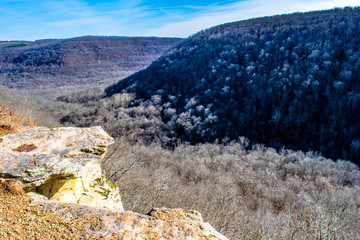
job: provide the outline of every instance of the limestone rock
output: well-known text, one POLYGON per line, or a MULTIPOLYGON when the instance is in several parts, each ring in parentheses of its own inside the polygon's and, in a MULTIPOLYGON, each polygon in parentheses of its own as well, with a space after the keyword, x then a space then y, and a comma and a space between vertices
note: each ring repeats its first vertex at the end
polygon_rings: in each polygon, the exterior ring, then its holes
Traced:
POLYGON ((195 211, 189 211, 181 209, 173 209, 161 208, 152 210, 148 215, 141 214, 128 211, 124 212, 120 212, 99 208, 68 204, 63 204, 46 201, 40 199, 32 204, 43 207, 43 208, 53 210, 57 213, 61 214, 66 220, 71 222, 78 221, 83 227, 80 234, 86 238, 97 239, 127 239, 131 240, 152 239, 176 239, 189 240, 196 239, 227 240, 227 238, 218 232, 207 223, 203 222, 201 215, 195 211))
POLYGON ((115 185, 105 179, 102 173, 100 165, 101 161, 105 154, 109 145, 113 143, 113 139, 100 127, 82 128, 62 128, 50 129, 42 127, 37 127, 33 128, 28 128, 16 133, 10 134, 0 138, 0 177, 5 178, 10 178, 21 181, 24 185, 25 192, 36 192, 54 201, 69 203, 77 203, 92 206, 100 206, 122 211, 123 209, 118 189, 115 185))

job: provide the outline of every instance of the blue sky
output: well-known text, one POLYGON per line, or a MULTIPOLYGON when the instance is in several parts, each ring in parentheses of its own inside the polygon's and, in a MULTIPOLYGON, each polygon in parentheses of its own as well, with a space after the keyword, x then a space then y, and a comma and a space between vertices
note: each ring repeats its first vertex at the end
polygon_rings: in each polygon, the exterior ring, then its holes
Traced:
POLYGON ((195 1, 183 0, 163 0, 159 1, 145 0, 135 0, 131 1, 121 0, 106 0, 102 1, 90 0, 0 0, 0 40, 32 40, 48 38, 67 38, 88 35, 123 36, 153 36, 186 37, 204 29, 223 23, 270 15, 313 10, 329 9, 334 7, 355 6, 360 6, 360 0, 274 0, 270 1, 262 0, 244 0, 240 1, 228 0, 219 1, 199 0, 195 1))

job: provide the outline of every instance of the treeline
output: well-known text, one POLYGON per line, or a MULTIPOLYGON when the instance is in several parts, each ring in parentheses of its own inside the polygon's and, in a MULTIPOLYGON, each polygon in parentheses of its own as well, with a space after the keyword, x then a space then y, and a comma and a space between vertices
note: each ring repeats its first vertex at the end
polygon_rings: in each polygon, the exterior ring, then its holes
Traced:
POLYGON ((0 48, 0 83, 8 87, 19 88, 47 88, 63 86, 107 83, 107 85, 113 82, 145 68, 169 49, 177 45, 182 39, 176 38, 134 37, 102 37, 89 36, 69 39, 40 40, 33 42, 24 42, 23 45, 19 44, 14 49, 14 43, 6 43, 4 48, 0 48))
POLYGON ((160 113, 162 120, 169 132, 175 133, 177 138, 194 144, 220 140, 225 141, 244 136, 248 137, 252 143, 260 143, 279 149, 283 147, 307 151, 319 151, 327 157, 349 159, 360 164, 360 39, 357 35, 360 31, 360 8, 346 8, 325 11, 276 16, 225 24, 201 32, 188 39, 147 68, 107 88, 105 92, 107 97, 120 92, 134 94, 135 98, 130 105, 137 106, 143 102, 150 101, 160 113))
POLYGON ((360 200, 360 174, 358 166, 348 161, 333 161, 314 154, 284 150, 280 152, 258 145, 249 150, 245 138, 225 144, 200 144, 193 146, 183 143, 171 150, 165 149, 154 143, 148 146, 131 142, 125 136, 116 139, 102 165, 107 177, 118 184, 125 210, 147 213, 154 207, 162 207, 192 209, 200 211, 205 221, 230 239, 248 240, 259 239, 357 239, 360 234, 359 222, 360 218, 359 204, 360 200))

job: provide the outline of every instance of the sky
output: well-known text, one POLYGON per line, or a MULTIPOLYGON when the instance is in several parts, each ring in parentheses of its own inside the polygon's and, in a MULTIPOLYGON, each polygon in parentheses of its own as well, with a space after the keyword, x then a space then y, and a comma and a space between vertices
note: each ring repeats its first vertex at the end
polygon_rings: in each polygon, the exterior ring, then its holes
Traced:
POLYGON ((233 0, 220 0, 216 1, 204 0, 162 0, 158 1, 148 0, 105 0, 101 1, 91 0, 0 0, 0 41, 13 40, 31 40, 51 38, 68 38, 88 35, 105 36, 147 36, 170 37, 187 37, 207 28, 228 22, 243 20, 251 18, 296 12, 329 9, 336 7, 355 6, 360 6, 360 0, 243 0, 239 1, 233 0))

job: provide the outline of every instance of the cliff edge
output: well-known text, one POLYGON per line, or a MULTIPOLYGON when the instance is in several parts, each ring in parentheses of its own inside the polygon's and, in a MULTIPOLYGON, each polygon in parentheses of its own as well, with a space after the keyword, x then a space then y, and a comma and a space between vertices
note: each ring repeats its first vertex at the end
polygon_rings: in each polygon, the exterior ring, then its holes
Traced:
POLYGON ((170 209, 162 208, 154 209, 147 215, 124 211, 117 186, 102 175, 100 164, 107 151, 108 146, 113 143, 113 139, 100 127, 82 128, 61 128, 51 129, 40 127, 26 128, 16 133, 10 134, 0 138, 0 183, 0 237, 19 239, 37 237, 51 237, 57 239, 189 239, 227 239, 208 224, 203 221, 199 212, 180 209, 170 209))

